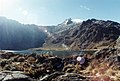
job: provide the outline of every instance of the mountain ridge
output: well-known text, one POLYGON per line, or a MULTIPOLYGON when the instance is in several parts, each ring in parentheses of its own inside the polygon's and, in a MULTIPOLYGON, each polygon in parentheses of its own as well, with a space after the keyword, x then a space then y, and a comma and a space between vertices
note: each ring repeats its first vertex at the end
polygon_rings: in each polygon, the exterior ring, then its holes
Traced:
POLYGON ((55 39, 48 38, 45 44, 45 46, 62 47, 63 44, 70 48, 71 49, 77 49, 75 50, 86 49, 97 48, 103 46, 109 46, 109 44, 117 40, 117 39, 120 34, 120 24, 116 22, 108 20, 107 21, 94 19, 89 19, 87 20, 82 22, 82 24, 78 24, 74 26, 77 26, 72 28, 74 29, 69 29, 60 33, 60 34, 55 35, 55 39))
POLYGON ((109 46, 109 44, 114 42, 115 41, 116 41, 120 34, 120 24, 116 22, 108 20, 104 21, 105 20, 90 19, 83 21, 78 19, 79 22, 72 21, 75 20, 70 18, 68 19, 67 19, 61 23, 55 26, 40 26, 33 24, 22 24, 14 20, 9 19, 2 17, 0 17, 0 29, 1 27, 0 33, 1 31, 0 38, 0 48, 3 49, 21 50, 26 49, 32 48, 47 47, 53 47, 57 48, 61 47, 67 49, 68 51, 68 48, 78 50, 87 48, 89 49, 93 48, 97 48, 101 46, 109 46))
POLYGON ((0 33, 1 31, 0 38, 0 49, 11 50, 21 50, 37 47, 41 47, 45 41, 45 39, 47 36, 45 32, 41 30, 39 30, 37 25, 31 24, 33 25, 27 24, 28 25, 22 24, 14 20, 8 19, 4 17, 1 17, 0 20, 0 33))

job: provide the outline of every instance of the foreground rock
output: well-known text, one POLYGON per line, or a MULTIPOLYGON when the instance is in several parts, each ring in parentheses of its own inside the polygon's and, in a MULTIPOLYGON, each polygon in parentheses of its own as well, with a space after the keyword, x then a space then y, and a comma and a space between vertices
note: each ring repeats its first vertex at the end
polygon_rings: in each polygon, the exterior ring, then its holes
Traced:
POLYGON ((23 72, 17 71, 4 71, 0 72, 0 81, 33 81, 33 79, 32 79, 28 76, 26 76, 23 72))
MULTIPOLYGON (((79 74, 73 73, 67 73, 63 75, 61 75, 55 78, 55 81, 83 81, 87 80, 86 77, 79 74)), ((54 81, 54 80, 53 79, 53 81, 54 81)))
POLYGON ((23 55, 11 53, 1 53, 0 62, 0 80, 7 81, 11 80, 12 81, 30 81, 34 79, 36 81, 120 81, 120 56, 117 52, 117 49, 113 48, 107 48, 98 51, 93 54, 89 54, 89 53, 82 55, 73 55, 64 57, 60 57, 44 54, 45 55, 33 54, 23 55), (84 58, 84 62, 81 63, 80 57, 84 58), (79 56, 79 60, 78 58, 79 56))
POLYGON ((59 72, 55 72, 55 73, 48 75, 47 75, 40 79, 40 81, 81 81, 86 80, 88 79, 84 76, 76 73, 67 73, 59 72))

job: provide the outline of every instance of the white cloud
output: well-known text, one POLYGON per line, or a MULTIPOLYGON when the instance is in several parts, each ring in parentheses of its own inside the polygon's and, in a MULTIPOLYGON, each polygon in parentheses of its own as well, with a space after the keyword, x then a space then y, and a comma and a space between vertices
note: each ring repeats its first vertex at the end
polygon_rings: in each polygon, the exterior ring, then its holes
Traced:
POLYGON ((88 10, 88 11, 91 10, 91 9, 86 6, 82 5, 80 5, 80 9, 81 8, 88 10))

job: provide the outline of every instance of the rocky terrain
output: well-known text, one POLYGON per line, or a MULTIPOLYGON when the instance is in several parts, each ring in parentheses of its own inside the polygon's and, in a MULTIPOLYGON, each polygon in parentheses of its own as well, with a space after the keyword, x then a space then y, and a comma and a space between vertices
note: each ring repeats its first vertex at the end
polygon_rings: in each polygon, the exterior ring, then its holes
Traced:
POLYGON ((41 55, 37 54, 28 54, 26 55, 16 54, 8 52, 1 52, 0 55, 0 81, 120 81, 120 57, 118 52, 116 48, 107 48, 94 52, 96 53, 91 54, 75 55, 67 56, 63 58, 61 57, 50 55, 45 54, 41 55), (84 61, 81 61, 77 58, 80 57, 84 58, 84 61))
POLYGON ((0 51, 0 81, 120 81, 120 48, 119 50, 120 42, 120 24, 116 22, 110 21, 106 21, 93 19, 89 19, 85 21, 77 23, 73 22, 72 19, 69 19, 60 24, 56 26, 47 26, 41 27, 34 25, 24 25, 12 20, 6 20, 5 18, 1 18, 0 23, 1 32, 0 39, 0 48, 3 49, 15 49, 17 50, 43 46, 47 48, 58 49, 59 47, 59 51, 63 48, 70 51, 74 50, 86 50, 91 51, 89 50, 94 49, 99 50, 93 53, 85 52, 78 54, 71 54, 64 57, 57 56, 57 53, 56 55, 46 54, 38 54, 34 53, 30 54, 17 54, 12 52, 0 51))
MULTIPOLYGON (((50 37, 47 39, 45 44, 44 45, 44 46, 51 47, 67 47, 73 50, 74 48, 74 50, 85 49, 94 49, 102 47, 112 46, 116 43, 115 42, 119 36, 120 34, 120 25, 119 23, 107 20, 108 21, 100 20, 93 19, 89 19, 80 23, 78 23, 75 25, 74 25, 70 23, 68 25, 72 25, 72 27, 66 30, 61 32, 61 33, 56 34, 52 35, 54 36, 54 38, 50 37)), ((70 20, 68 21, 70 22, 70 20)))

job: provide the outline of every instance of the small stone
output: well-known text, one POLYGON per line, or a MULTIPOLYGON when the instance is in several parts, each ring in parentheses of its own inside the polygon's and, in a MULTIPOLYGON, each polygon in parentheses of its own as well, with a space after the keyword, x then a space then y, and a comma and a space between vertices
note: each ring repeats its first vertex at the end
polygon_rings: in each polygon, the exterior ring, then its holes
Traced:
POLYGON ((19 62, 24 62, 25 61, 25 57, 20 57, 16 60, 19 62))

